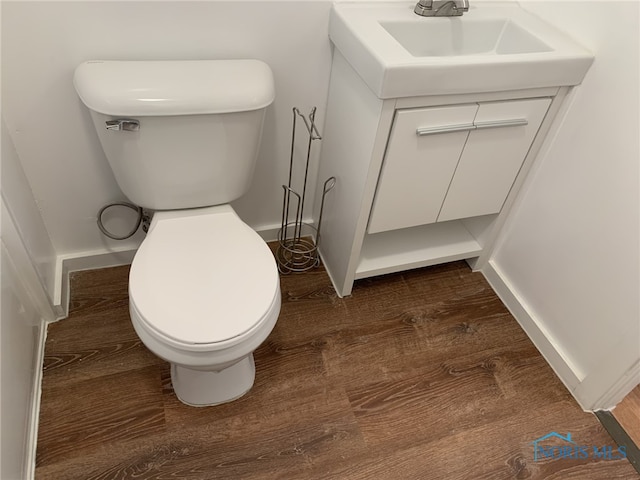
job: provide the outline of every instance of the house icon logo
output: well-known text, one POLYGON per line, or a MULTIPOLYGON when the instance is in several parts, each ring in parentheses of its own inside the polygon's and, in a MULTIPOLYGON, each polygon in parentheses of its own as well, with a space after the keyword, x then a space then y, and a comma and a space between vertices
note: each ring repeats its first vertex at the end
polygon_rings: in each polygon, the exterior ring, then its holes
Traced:
POLYGON ((531 442, 534 448, 534 461, 538 461, 541 457, 546 458, 550 457, 557 458, 561 456, 563 457, 569 453, 579 450, 579 446, 572 439, 570 431, 564 436, 554 431, 547 434, 531 442), (561 443, 561 445, 555 445, 550 447, 545 445, 552 439, 558 439, 560 440, 553 443, 561 443))
POLYGON ((623 445, 617 447, 609 445, 598 446, 596 445, 581 445, 572 439, 571 432, 563 435, 553 431, 531 442, 534 448, 533 461, 568 459, 585 459, 590 457, 605 460, 614 460, 626 458, 626 447, 623 445))

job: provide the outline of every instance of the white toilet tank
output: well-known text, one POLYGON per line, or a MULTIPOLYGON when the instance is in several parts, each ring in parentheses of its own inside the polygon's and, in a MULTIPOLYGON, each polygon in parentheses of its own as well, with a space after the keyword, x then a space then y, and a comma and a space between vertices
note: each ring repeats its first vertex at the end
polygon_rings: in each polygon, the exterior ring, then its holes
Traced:
POLYGON ((135 204, 152 210, 171 210, 209 206, 228 203, 243 195, 249 189, 259 147, 266 107, 274 100, 273 75, 268 65, 258 60, 208 60, 204 61, 87 61, 75 70, 74 84, 80 98, 89 109, 102 146, 117 181, 124 194, 135 204))

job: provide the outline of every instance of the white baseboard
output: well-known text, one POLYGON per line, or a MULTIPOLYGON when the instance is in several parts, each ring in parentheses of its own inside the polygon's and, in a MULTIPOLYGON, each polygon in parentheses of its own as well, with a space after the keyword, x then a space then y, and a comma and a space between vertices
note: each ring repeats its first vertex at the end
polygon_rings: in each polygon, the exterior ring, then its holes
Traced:
POLYGON ((280 224, 276 225, 271 225, 259 227, 256 231, 263 239, 266 242, 272 242, 278 240, 278 235, 280 228, 280 224))
POLYGON ((594 401, 594 404, 598 406, 593 409, 598 410, 612 410, 638 385, 640 385, 640 361, 634 364, 626 373, 624 376, 614 383, 610 390, 604 395, 594 401))
MULTIPOLYGON (((273 224, 260 226, 255 228, 256 232, 267 242, 272 242, 278 240, 278 236, 281 229, 281 224, 279 223, 277 224, 273 224)), ((306 218, 302 220, 304 224, 313 226, 315 229, 316 225, 312 218, 306 218)), ((289 235, 291 235, 292 228, 289 226, 289 235)))
POLYGON ((24 469, 26 480, 33 480, 35 476, 36 457, 39 419, 40 404, 41 400, 43 368, 42 368, 44 360, 46 336, 47 336, 47 323, 43 318, 39 326, 38 338, 35 352, 34 353, 34 366, 35 364, 31 394, 28 432, 25 453, 25 464, 24 469))
POLYGON ((603 410, 613 410, 635 386, 640 384, 640 351, 638 347, 638 339, 632 335, 622 335, 620 341, 612 350, 614 354, 606 355, 603 359, 576 388, 573 395, 581 400, 581 405, 586 405, 588 410, 592 411, 603 410))
MULTIPOLYGON (((572 364, 570 356, 566 354, 535 315, 519 297, 508 281, 491 259, 480 271, 481 271, 493 289, 514 317, 554 371, 569 391, 573 392, 584 378, 585 374, 572 364)), ((585 408, 581 403, 579 398, 575 399, 585 408)))

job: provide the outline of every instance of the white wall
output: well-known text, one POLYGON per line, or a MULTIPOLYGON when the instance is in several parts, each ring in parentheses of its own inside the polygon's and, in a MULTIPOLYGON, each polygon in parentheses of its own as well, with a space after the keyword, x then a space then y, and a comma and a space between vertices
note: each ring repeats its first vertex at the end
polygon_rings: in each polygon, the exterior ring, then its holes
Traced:
POLYGON ((53 297, 56 269, 56 254, 37 205, 10 136, 5 125, 4 119, 1 120, 2 196, 19 233, 20 239, 24 244, 24 248, 29 254, 30 262, 35 268, 39 282, 47 294, 50 304, 53 297))
POLYGON ((276 100, 268 112, 257 170, 251 191, 235 205, 242 218, 257 230, 279 225, 282 191, 281 184, 286 182, 290 147, 291 110, 295 105, 305 112, 318 105, 317 121, 322 124, 328 85, 331 52, 326 30, 331 2, 325 1, 301 2, 232 1, 224 2, 6 2, 2 2, 2 63, 3 113, 39 205, 56 252, 62 256, 135 247, 141 239, 141 235, 126 244, 104 239, 95 226, 95 215, 103 204, 124 198, 117 186, 99 145, 87 111, 77 97, 72 84, 73 69, 83 61, 90 59, 182 59, 252 57, 266 61, 275 72, 276 100))
POLYGON ((1 388, 0 411, 2 420, 0 433, 1 445, 0 459, 1 457, 0 478, 8 480, 19 480, 28 478, 35 458, 35 431, 37 419, 37 402, 40 366, 38 353, 40 348, 40 335, 43 325, 36 309, 19 278, 17 271, 3 241, 0 244, 0 253, 2 274, 1 305, 0 368, 1 388))
POLYGON ((525 308, 572 373, 564 379, 572 389, 587 381, 595 388, 582 403, 597 402, 599 389, 603 393, 640 361, 640 248, 639 225, 640 214, 639 181, 640 150, 639 93, 639 4, 635 2, 525 2, 524 6, 567 32, 595 54, 595 61, 584 82, 575 90, 564 115, 560 115, 556 133, 543 148, 535 171, 525 186, 515 208, 511 213, 493 256, 491 263, 525 308))
POLYGON ((51 307, 51 298, 49 294, 53 288, 56 257, 31 191, 10 138, 2 120, 2 155, 0 244, 1 270, 0 352, 1 404, 1 457, 0 478, 8 480, 30 478, 35 458, 35 437, 43 345, 45 330, 45 321, 54 319, 55 314, 51 307))

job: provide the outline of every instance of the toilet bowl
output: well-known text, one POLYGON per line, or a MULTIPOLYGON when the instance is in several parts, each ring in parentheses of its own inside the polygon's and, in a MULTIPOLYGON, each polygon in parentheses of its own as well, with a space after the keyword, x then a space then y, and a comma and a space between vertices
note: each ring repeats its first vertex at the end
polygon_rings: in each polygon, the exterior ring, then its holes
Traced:
POLYGON ((130 317, 138 336, 153 353, 171 363, 172 384, 179 399, 189 405, 214 405, 238 398, 252 387, 255 375, 252 352, 264 341, 275 325, 280 308, 280 290, 276 264, 272 253, 260 236, 243 222, 229 205, 182 211, 156 212, 147 235, 134 258, 129 277, 130 317))
POLYGON ((119 187, 130 201, 154 213, 148 233, 134 257, 129 278, 130 315, 133 327, 142 341, 151 351, 171 364, 171 378, 175 393, 182 402, 195 406, 215 405, 233 400, 246 393, 255 381, 253 353, 274 328, 280 309, 279 277, 275 259, 263 239, 239 218, 229 203, 246 193, 250 185, 258 153, 266 109, 274 100, 273 75, 268 65, 258 60, 158 61, 87 61, 75 70, 74 83, 79 97, 88 108, 102 147, 119 187))

